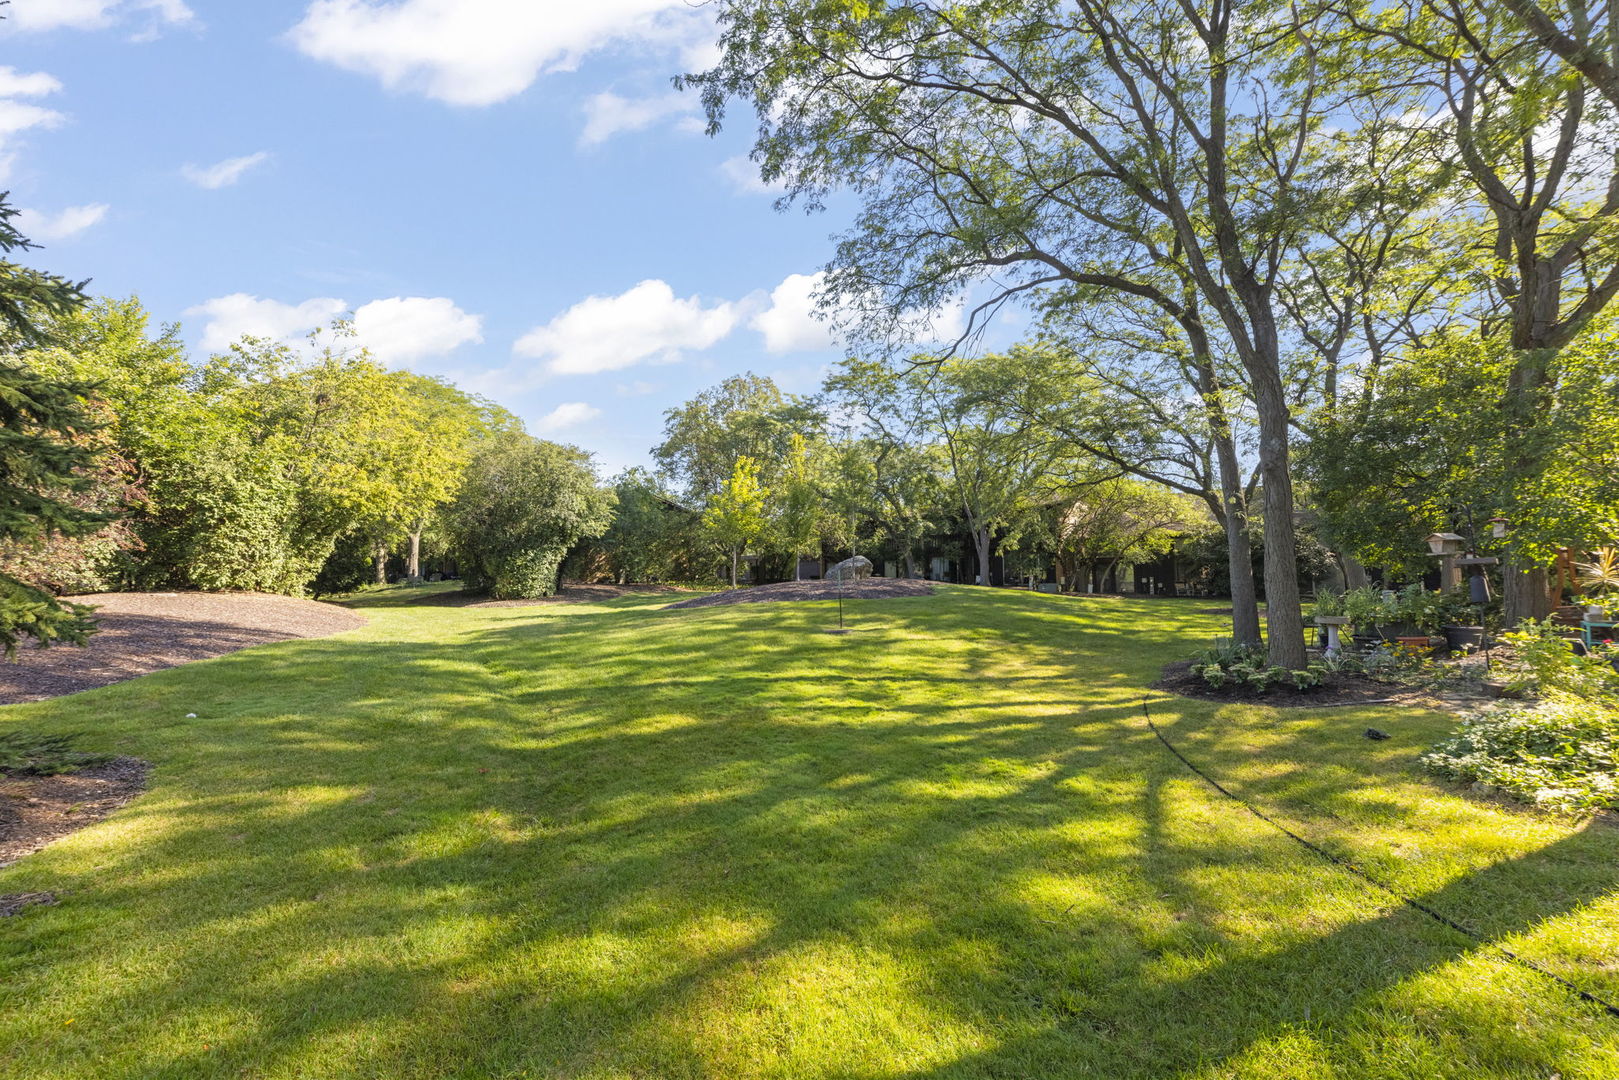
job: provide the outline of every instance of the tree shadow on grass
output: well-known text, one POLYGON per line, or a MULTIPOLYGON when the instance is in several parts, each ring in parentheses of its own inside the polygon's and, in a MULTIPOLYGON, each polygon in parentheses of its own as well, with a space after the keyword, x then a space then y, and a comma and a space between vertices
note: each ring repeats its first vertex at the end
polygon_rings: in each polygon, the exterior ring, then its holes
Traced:
MULTIPOLYGON (((164 674, 156 690, 202 702, 199 719, 166 731, 143 712, 111 724, 125 739, 150 741, 160 784, 123 818, 137 842, 108 839, 34 872, 65 903, 29 916, 0 954, 0 979, 31 973, 78 990, 76 1032, 64 1032, 38 980, 7 1000, 44 1012, 50 1061, 96 1076, 218 1075, 225 1071, 327 1075, 813 1075, 853 1077, 1178 1076, 1240 1066, 1244 1053, 1299 1034, 1342 1070, 1378 1060, 1364 1032, 1401 1035, 1402 1050, 1452 1054, 1434 1074, 1531 1075, 1562 1052, 1615 1035, 1558 992, 1507 970, 1450 997, 1409 984, 1467 956, 1469 943, 1366 891, 1186 777, 1139 724, 1135 693, 1084 670, 1093 656, 1151 668, 1162 643, 1122 656, 1092 640, 1051 644, 1045 615, 1000 608, 978 620, 1021 648, 962 641, 971 611, 894 619, 884 648, 909 651, 898 669, 851 650, 805 645, 809 615, 700 624, 684 637, 664 613, 608 610, 474 628, 452 641, 308 642, 232 657, 219 680, 196 668, 164 674), (1527 1004, 1553 1034, 1514 1035, 1527 1004), (177 1026, 207 1037, 159 1038, 177 1026)), ((1619 886, 1616 836, 1586 829, 1461 874, 1423 897, 1498 938, 1578 910, 1619 886)), ((1385 755, 1312 779, 1307 799, 1348 801, 1386 785, 1385 755)), ((1313 747, 1315 728, 1276 732, 1272 754, 1313 747)), ((81 701, 110 709, 136 698, 132 683, 81 701)), ((1223 768, 1242 752, 1211 738, 1202 748, 1223 768)), ((1168 718, 1215 716, 1212 706, 1189 704, 1168 718)))

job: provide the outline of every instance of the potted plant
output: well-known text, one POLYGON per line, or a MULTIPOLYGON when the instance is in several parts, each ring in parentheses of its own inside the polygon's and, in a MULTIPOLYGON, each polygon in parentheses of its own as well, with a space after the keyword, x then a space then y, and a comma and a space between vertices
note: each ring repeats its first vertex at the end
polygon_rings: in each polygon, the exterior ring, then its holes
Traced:
POLYGON ((1485 628, 1478 620, 1480 616, 1460 593, 1443 593, 1436 596, 1434 612, 1448 649, 1452 651, 1474 650, 1485 646, 1485 628))
POLYGON ((1348 625, 1351 621, 1344 611, 1344 595, 1330 590, 1319 590, 1315 596, 1312 612, 1316 626, 1339 626, 1348 625))
POLYGON ((1619 596, 1619 548, 1609 546, 1597 549, 1591 553, 1591 562, 1578 564, 1580 584, 1587 590, 1584 597, 1586 622, 1605 622, 1613 617, 1616 596, 1619 596))
POLYGON ((1425 652, 1431 647, 1430 637, 1438 631, 1442 621, 1440 615, 1441 594, 1429 591, 1418 581, 1401 590, 1397 599, 1398 621, 1396 640, 1403 646, 1425 652))
POLYGON ((1377 629, 1380 623, 1391 621, 1390 609, 1381 591, 1373 586, 1363 586, 1349 591, 1342 596, 1342 610, 1354 629, 1354 636, 1357 643, 1363 646, 1374 646, 1383 640, 1377 629))

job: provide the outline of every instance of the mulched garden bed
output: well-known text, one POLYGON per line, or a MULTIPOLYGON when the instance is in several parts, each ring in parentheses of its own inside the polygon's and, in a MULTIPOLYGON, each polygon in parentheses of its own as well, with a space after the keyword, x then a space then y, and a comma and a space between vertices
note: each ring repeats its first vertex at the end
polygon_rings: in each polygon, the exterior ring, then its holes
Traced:
POLYGON ((166 668, 218 656, 252 646, 289 639, 323 637, 366 624, 366 617, 346 608, 292 597, 257 593, 106 593, 68 598, 74 602, 94 606, 99 629, 85 648, 59 644, 43 650, 21 647, 14 662, 0 662, 0 704, 42 700, 114 683, 166 668))
MULTIPOLYGON (((121 757, 104 764, 57 775, 45 776, 0 774, 0 867, 10 864, 60 838, 101 820, 132 800, 145 789, 149 764, 137 758, 121 757)), ((0 915, 15 913, 4 910, 7 906, 26 907, 21 894, 0 897, 0 915)))
POLYGON ((1425 695, 1420 690, 1383 682, 1361 675, 1349 673, 1334 673, 1319 687, 1303 690, 1290 687, 1277 687, 1262 693, 1245 686, 1237 685, 1215 688, 1190 671, 1193 661, 1183 660, 1166 665, 1158 681, 1152 687, 1182 696, 1212 701, 1261 703, 1284 707, 1347 705, 1378 703, 1418 704, 1425 701, 1425 695))
MULTIPOLYGON (((669 608, 688 608, 735 604, 786 601, 832 600, 838 598, 840 590, 838 583, 825 581, 800 581, 741 588, 698 596, 671 604, 669 608)), ((906 598, 933 595, 934 587, 930 582, 907 579, 870 578, 855 582, 850 582, 842 586, 842 594, 845 600, 906 598)))

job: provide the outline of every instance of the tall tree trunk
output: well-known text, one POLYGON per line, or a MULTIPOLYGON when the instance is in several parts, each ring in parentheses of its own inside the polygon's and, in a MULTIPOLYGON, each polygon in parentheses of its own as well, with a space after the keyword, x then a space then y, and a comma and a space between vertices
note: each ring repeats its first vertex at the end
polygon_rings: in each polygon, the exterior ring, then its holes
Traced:
POLYGON ((1549 572, 1545 567, 1529 565, 1509 558, 1503 565, 1503 613, 1505 621, 1509 627, 1529 619, 1542 620, 1549 617, 1554 607, 1551 597, 1549 572))
POLYGON ((379 541, 374 544, 373 552, 374 566, 374 583, 378 585, 387 585, 386 567, 388 552, 386 543, 379 541))
POLYGON ((737 588, 739 583, 738 578, 739 547, 733 546, 731 553, 730 580, 730 584, 733 589, 737 588))
MULTIPOLYGON (((1109 578, 1114 575, 1121 559, 1115 558, 1108 563, 1101 576, 1101 585, 1098 591, 1105 591, 1107 584, 1109 578)), ((1114 583, 1114 592, 1117 588, 1116 577, 1114 583)))
POLYGON ((413 580, 420 579, 421 575, 420 565, 421 527, 418 523, 408 534, 407 577, 413 580))
POLYGON ((907 579, 913 579, 916 577, 914 557, 911 548, 907 545, 903 555, 905 571, 905 575, 907 579))
POLYGON ((1370 580, 1365 567, 1360 561, 1349 555, 1340 554, 1339 559, 1346 590, 1361 588, 1370 584, 1370 580))
MULTIPOLYGON (((1522 485, 1538 478, 1544 467, 1543 441, 1538 430, 1551 405, 1554 378, 1552 369, 1558 350, 1544 347, 1519 347, 1509 380, 1503 409, 1508 423, 1506 485, 1503 502, 1511 507, 1522 485)), ((1503 616, 1506 626, 1513 627, 1526 620, 1548 618, 1552 609, 1547 568, 1527 560, 1510 549, 1503 561, 1503 616)), ((1545 330, 1538 325, 1518 336, 1532 342, 1545 330)), ((1509 519, 1519 515, 1512 510, 1508 511, 1509 519)))
POLYGON ((973 536, 979 568, 979 584, 987 587, 990 583, 990 536, 988 526, 978 526, 973 531, 973 536))
MULTIPOLYGON (((1248 509, 1243 470, 1237 451, 1220 378, 1216 370, 1206 330, 1198 317, 1180 319, 1191 345, 1194 381, 1207 414, 1212 445, 1215 452, 1220 490, 1219 518, 1226 534, 1228 553, 1228 572, 1233 612, 1233 638, 1237 643, 1257 646, 1262 643, 1256 583, 1254 579, 1251 546, 1248 534, 1248 509)), ((1184 309, 1195 316, 1197 309, 1197 294, 1188 286, 1184 309)))
POLYGON ((1228 551, 1228 572, 1233 611, 1233 639, 1239 644, 1260 645, 1261 641, 1257 588, 1254 577, 1251 545, 1248 533, 1247 499, 1243 489, 1241 467, 1229 432, 1214 435, 1220 478, 1222 511, 1220 515, 1226 535, 1228 551))
POLYGON ((1269 656, 1271 663, 1292 669, 1303 668, 1307 661, 1297 573, 1297 553, 1293 519, 1294 501, 1289 456, 1289 413, 1278 365, 1255 365, 1250 368, 1259 423, 1259 453, 1264 515, 1264 575, 1269 656))

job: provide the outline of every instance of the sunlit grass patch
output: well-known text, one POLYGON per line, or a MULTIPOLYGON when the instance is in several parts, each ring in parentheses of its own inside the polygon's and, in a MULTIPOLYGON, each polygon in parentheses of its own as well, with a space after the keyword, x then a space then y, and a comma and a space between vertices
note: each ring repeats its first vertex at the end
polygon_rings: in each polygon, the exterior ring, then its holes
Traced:
POLYGON ((368 627, 332 640, 279 643, 78 696, 0 711, 0 731, 92 731, 85 748, 150 759, 152 789, 125 811, 0 873, 0 892, 56 891, 62 902, 0 922, 0 1077, 907 1077, 1606 1077, 1619 1074, 1619 1024, 1315 857, 1188 773, 1144 727, 1141 699, 1182 752, 1280 820, 1501 943, 1596 991, 1619 997, 1619 830, 1472 800, 1414 770, 1416 755, 1451 727, 1446 716, 1387 708, 1286 710, 1175 699, 1146 688, 1162 664, 1219 627, 1181 601, 1082 599, 949 587, 930 598, 846 604, 849 636, 824 635, 836 606, 826 602, 665 610, 669 595, 508 608, 448 606, 429 589, 367 594, 368 627), (1379 744, 1360 737, 1373 724, 1396 736, 1379 744))

